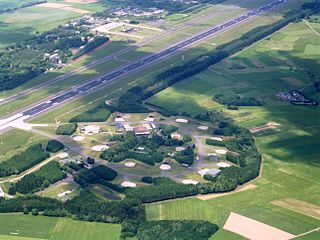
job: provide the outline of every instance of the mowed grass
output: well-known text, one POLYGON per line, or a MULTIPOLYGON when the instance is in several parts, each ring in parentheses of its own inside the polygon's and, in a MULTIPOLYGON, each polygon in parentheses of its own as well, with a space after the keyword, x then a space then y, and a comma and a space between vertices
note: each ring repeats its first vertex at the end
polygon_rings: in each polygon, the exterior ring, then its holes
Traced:
MULTIPOLYGON (((320 184, 318 178, 319 169, 320 143, 319 130, 320 132, 320 107, 297 107, 278 101, 275 96, 278 92, 304 88, 312 83, 305 70, 319 74, 319 52, 315 51, 309 53, 304 50, 309 46, 320 46, 319 36, 315 35, 313 31, 305 26, 304 22, 293 24, 237 55, 224 61, 193 77, 185 80, 161 92, 149 99, 150 103, 172 110, 194 114, 202 113, 212 110, 221 110, 232 117, 237 123, 249 129, 272 121, 281 124, 278 129, 255 134, 256 142, 264 161, 261 177, 253 181, 257 188, 239 193, 235 193, 204 202, 195 198, 184 199, 153 204, 147 206, 147 219, 202 219, 217 223, 222 226, 231 211, 235 212, 265 223, 296 235, 318 228, 320 224, 319 220, 305 215, 303 211, 295 212, 275 205, 271 202, 278 199, 293 198, 320 206, 320 184), (261 107, 240 107, 240 111, 231 111, 211 99, 216 93, 235 94, 262 99, 266 104, 261 107), (245 69, 237 69, 240 64, 245 69)), ((223 239, 224 235, 229 233, 222 231, 211 239, 223 239)), ((320 94, 310 87, 307 94, 312 93, 316 100, 320 94)), ((317 239, 318 231, 310 235, 310 239, 317 239)), ((232 236, 224 238, 233 240, 232 236)), ((235 235, 234 239, 242 239, 235 235)), ((309 239, 307 234, 304 238, 309 239)))
POLYGON ((25 215, 21 214, 2 214, 0 217, 0 239, 11 240, 47 239, 58 240, 85 240, 89 239, 100 240, 117 240, 120 233, 120 225, 79 221, 66 218, 53 218, 49 217, 25 215))

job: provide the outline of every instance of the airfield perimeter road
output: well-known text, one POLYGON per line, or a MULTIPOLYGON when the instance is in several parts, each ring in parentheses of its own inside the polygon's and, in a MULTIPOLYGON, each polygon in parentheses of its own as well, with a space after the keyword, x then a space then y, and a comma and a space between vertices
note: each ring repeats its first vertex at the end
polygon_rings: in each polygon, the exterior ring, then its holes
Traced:
MULTIPOLYGON (((18 99, 22 97, 35 92, 42 89, 66 79, 77 74, 84 72, 108 61, 115 59, 120 56, 124 54, 134 50, 147 44, 158 39, 168 36, 173 33, 177 32, 186 28, 191 27, 197 24, 231 11, 240 7, 233 6, 229 6, 221 9, 210 14, 203 16, 199 16, 185 23, 180 24, 174 28, 166 29, 161 33, 147 39, 141 42, 125 48, 112 54, 102 58, 98 60, 95 60, 85 65, 71 71, 60 76, 58 76, 46 82, 37 85, 3 99, 1 99, 0 105, 3 105, 18 99)), ((243 4, 254 0, 244 0, 239 2, 243 4)))
POLYGON ((28 119, 57 106, 72 100, 80 96, 88 93, 103 85, 120 78, 134 71, 136 71, 151 64, 183 50, 190 46, 221 32, 225 31, 243 22, 269 11, 291 0, 277 0, 253 10, 248 11, 226 22, 211 28, 175 44, 157 53, 153 54, 128 64, 116 70, 91 80, 81 85, 77 86, 51 97, 49 100, 45 100, 34 106, 32 106, 13 116, 7 118, 0 121, 0 130, 4 130, 13 126, 10 124, 19 119, 28 119))

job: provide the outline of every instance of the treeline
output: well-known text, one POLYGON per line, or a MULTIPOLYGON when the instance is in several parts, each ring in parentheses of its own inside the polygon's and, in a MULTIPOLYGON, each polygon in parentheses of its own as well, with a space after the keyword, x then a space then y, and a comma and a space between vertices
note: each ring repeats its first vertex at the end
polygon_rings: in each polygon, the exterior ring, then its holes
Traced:
POLYGON ((46 152, 43 148, 41 144, 35 144, 22 152, 18 154, 13 156, 9 159, 5 161, 0 163, 0 177, 2 177, 9 176, 14 174, 18 174, 43 161, 44 160, 49 157, 49 153, 46 152))
POLYGON ((94 195, 85 190, 82 190, 79 195, 71 200, 69 200, 64 203, 54 199, 31 195, 23 197, 18 197, 13 199, 7 200, 0 198, 0 213, 19 212, 23 212, 27 213, 34 210, 43 212, 43 215, 56 217, 61 216, 66 216, 81 220, 114 223, 120 223, 126 219, 140 221, 145 221, 145 210, 141 203, 137 200, 127 199, 119 201, 108 202, 100 200, 94 195))
POLYGON ((263 102, 253 97, 243 97, 239 95, 227 95, 220 93, 222 94, 216 94, 213 98, 214 101, 216 101, 221 104, 231 106, 262 106, 263 104, 263 102))
POLYGON ((90 42, 82 49, 73 56, 73 60, 74 60, 82 56, 83 55, 88 53, 94 50, 100 46, 108 42, 109 40, 109 38, 108 37, 100 36, 96 36, 92 42, 90 42))
POLYGON ((198 193, 197 187, 193 185, 188 185, 180 184, 168 178, 154 178, 152 185, 138 187, 136 188, 127 188, 125 191, 126 197, 132 199, 138 199, 144 203, 149 203, 164 200, 177 198, 195 195, 198 193))
POLYGON ((24 194, 35 192, 43 189, 49 187, 49 185, 54 183, 66 177, 66 175, 61 169, 58 162, 52 161, 39 169, 35 172, 27 175, 10 187, 9 191, 11 194, 15 191, 11 189, 14 188, 18 192, 24 194))
POLYGON ((0 14, 5 13, 6 13, 18 10, 24 8, 25 8, 36 5, 48 2, 45 0, 38 0, 40 1, 35 1, 24 3, 21 4, 21 5, 14 7, 2 9, 0 9, 0 14))
POLYGON ((215 224, 206 221, 194 220, 163 220, 159 221, 143 221, 139 222, 133 221, 126 221, 122 224, 121 233, 120 239, 124 239, 127 237, 131 237, 136 236, 138 240, 151 240, 155 239, 162 240, 174 239, 179 240, 188 240, 192 239, 203 240, 208 240, 212 235, 218 231, 219 227, 215 224))

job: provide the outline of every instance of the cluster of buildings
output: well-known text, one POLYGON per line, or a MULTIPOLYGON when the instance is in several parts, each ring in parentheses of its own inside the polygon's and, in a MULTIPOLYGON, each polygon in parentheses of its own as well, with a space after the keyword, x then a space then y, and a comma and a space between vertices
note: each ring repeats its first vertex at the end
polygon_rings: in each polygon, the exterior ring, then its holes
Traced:
POLYGON ((120 17, 126 17, 130 16, 139 17, 148 17, 161 14, 161 13, 165 13, 163 9, 153 8, 144 9, 144 10, 137 8, 130 7, 126 7, 124 8, 118 8, 112 9, 108 12, 111 16, 120 17))
POLYGON ((59 50, 55 50, 53 53, 46 53, 44 54, 44 58, 45 60, 48 59, 53 63, 57 65, 61 65, 62 63, 61 56, 60 58, 59 50))
POLYGON ((289 102, 295 105, 316 105, 320 104, 316 101, 312 99, 307 98, 301 91, 297 90, 291 90, 293 91, 285 92, 281 92, 277 94, 277 98, 283 101, 289 102))
POLYGON ((141 135, 139 136, 146 135, 150 135, 153 130, 156 130, 156 128, 155 124, 151 123, 144 123, 136 126, 132 126, 129 124, 125 124, 120 122, 116 122, 115 124, 117 132, 125 132, 132 131, 137 135, 141 135))

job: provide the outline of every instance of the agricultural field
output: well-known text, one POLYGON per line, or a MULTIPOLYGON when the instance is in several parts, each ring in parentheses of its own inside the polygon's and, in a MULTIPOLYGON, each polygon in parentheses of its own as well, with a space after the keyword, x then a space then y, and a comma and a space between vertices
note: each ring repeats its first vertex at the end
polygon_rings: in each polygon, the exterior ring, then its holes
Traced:
POLYGON ((44 239, 65 240, 73 239, 84 240, 90 239, 105 240, 117 240, 120 232, 120 225, 99 223, 94 223, 61 218, 55 218, 17 214, 4 214, 0 216, 0 238, 6 240, 35 240, 39 239, 44 240, 44 239), (95 228, 95 232, 91 230, 95 228))
MULTIPOLYGON (((276 94, 281 91, 287 91, 295 89, 302 90, 307 95, 319 101, 320 94, 315 91, 309 72, 319 75, 319 36, 303 21, 291 25, 244 51, 232 57, 189 79, 183 81, 161 92, 149 99, 150 103, 172 110, 194 114, 202 113, 212 110, 221 110, 230 116, 239 124, 249 129, 272 122, 278 123, 277 127, 254 133, 257 145, 263 157, 264 163, 262 174, 257 180, 253 181, 257 188, 205 201, 194 198, 160 203, 147 206, 147 213, 148 219, 205 219, 223 225, 230 211, 235 212, 278 228, 294 235, 298 235, 319 227, 319 218, 310 215, 306 209, 298 206, 293 209, 283 205, 276 204, 276 200, 283 200, 288 198, 304 202, 305 207, 309 204, 320 205, 319 181, 317 179, 317 173, 320 165, 318 159, 320 153, 317 147, 320 143, 319 133, 319 107, 295 106, 280 101, 276 98, 276 94), (254 97, 262 100, 265 104, 260 107, 241 107, 238 111, 226 110, 225 106, 219 104, 212 99, 217 92, 227 95, 239 94, 246 97, 254 97)), ((316 239, 319 233, 315 232, 296 239, 316 239)), ((219 234, 228 234, 222 229, 213 239, 218 239, 219 234)), ((318 28, 319 24, 313 23, 314 30, 318 28)))
MULTIPOLYGON (((33 37, 39 32, 43 32, 51 29, 57 27, 57 26, 73 19, 81 17, 81 16, 105 9, 109 5, 100 3, 80 4, 72 3, 64 1, 47 1, 52 4, 51 7, 42 7, 41 5, 37 5, 20 9, 14 12, 0 14, 0 32, 1 36, 0 43, 0 47, 1 47, 33 37), (62 8, 63 5, 67 5, 75 9, 67 10, 62 8), (64 4, 62 5, 56 5, 56 8, 54 4, 64 4)), ((6 3, 1 3, 0 8, 6 3)))

